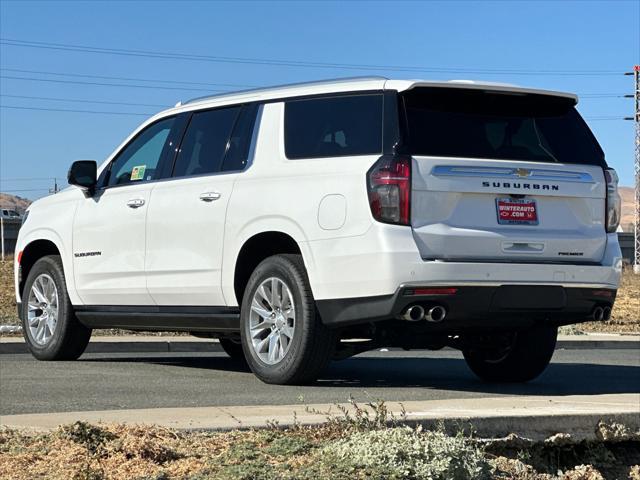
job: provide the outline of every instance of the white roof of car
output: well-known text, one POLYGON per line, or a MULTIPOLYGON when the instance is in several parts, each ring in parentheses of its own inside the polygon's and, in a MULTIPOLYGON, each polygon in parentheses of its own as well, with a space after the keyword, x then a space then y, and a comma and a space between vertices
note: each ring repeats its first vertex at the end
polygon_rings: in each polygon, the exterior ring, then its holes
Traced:
POLYGON ((299 97, 313 95, 347 92, 382 90, 404 91, 421 86, 509 91, 520 93, 532 93, 559 96, 570 98, 577 102, 577 96, 570 93, 523 87, 504 83, 482 82, 467 80, 435 81, 423 80, 395 80, 382 77, 353 77, 259 88, 196 98, 183 102, 178 102, 174 108, 162 112, 156 116, 209 107, 248 102, 277 100, 283 98, 299 97))

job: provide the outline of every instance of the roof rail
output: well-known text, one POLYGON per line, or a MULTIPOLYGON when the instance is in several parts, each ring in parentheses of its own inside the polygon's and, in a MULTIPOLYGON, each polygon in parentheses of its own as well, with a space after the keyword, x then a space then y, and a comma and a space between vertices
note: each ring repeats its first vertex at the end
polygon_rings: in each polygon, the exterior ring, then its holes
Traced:
POLYGON ((236 91, 232 91, 218 94, 193 98, 182 103, 184 105, 210 100, 218 99, 241 94, 256 93, 271 91, 275 91, 294 87, 311 86, 325 85, 329 84, 344 83, 371 80, 388 80, 388 78, 381 76, 358 76, 354 77, 346 77, 316 81, 301 82, 265 87, 261 87, 250 89, 236 91))

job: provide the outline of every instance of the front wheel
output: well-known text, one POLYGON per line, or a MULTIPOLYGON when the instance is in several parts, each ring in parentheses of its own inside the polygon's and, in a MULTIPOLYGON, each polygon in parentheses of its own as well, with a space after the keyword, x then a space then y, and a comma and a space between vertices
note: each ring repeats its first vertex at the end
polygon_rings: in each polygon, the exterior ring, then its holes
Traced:
POLYGON ((463 349, 464 357, 469 367, 477 376, 486 381, 500 383, 514 383, 530 381, 537 377, 546 369, 554 353, 557 337, 557 326, 537 326, 526 330, 519 331, 507 336, 507 340, 503 345, 490 348, 484 348, 477 346, 463 349))
POLYGON ((67 291, 62 263, 59 256, 47 256, 38 260, 31 269, 26 280, 22 296, 22 309, 21 314, 24 338, 31 353, 39 360, 76 360, 84 351, 91 336, 91 329, 84 326, 76 319, 67 291))
POLYGON ((269 257, 260 263, 251 275, 244 293, 241 309, 241 338, 249 367, 257 377, 266 383, 279 384, 302 384, 314 381, 330 362, 335 346, 335 333, 323 324, 317 312, 305 268, 301 256, 288 254, 269 257))

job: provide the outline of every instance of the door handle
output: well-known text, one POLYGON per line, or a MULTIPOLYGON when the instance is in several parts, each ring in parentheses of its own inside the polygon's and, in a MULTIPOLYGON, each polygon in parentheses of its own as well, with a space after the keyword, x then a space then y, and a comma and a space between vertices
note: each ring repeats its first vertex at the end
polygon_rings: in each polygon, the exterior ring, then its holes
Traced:
POLYGON ((134 209, 141 207, 145 204, 145 200, 143 199, 132 199, 127 202, 127 206, 134 209))
POLYGON ((200 195, 200 200, 206 202, 211 202, 217 200, 222 196, 219 192, 205 192, 200 195))

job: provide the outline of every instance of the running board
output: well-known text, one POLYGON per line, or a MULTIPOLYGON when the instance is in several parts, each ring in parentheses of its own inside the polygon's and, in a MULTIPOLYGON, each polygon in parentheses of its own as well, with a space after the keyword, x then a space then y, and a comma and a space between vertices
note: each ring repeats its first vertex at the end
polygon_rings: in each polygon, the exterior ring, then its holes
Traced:
POLYGON ((240 326, 239 308, 203 306, 192 307, 186 306, 75 306, 75 313, 81 324, 93 329, 101 329, 114 328, 135 330, 194 332, 240 332, 240 326))

